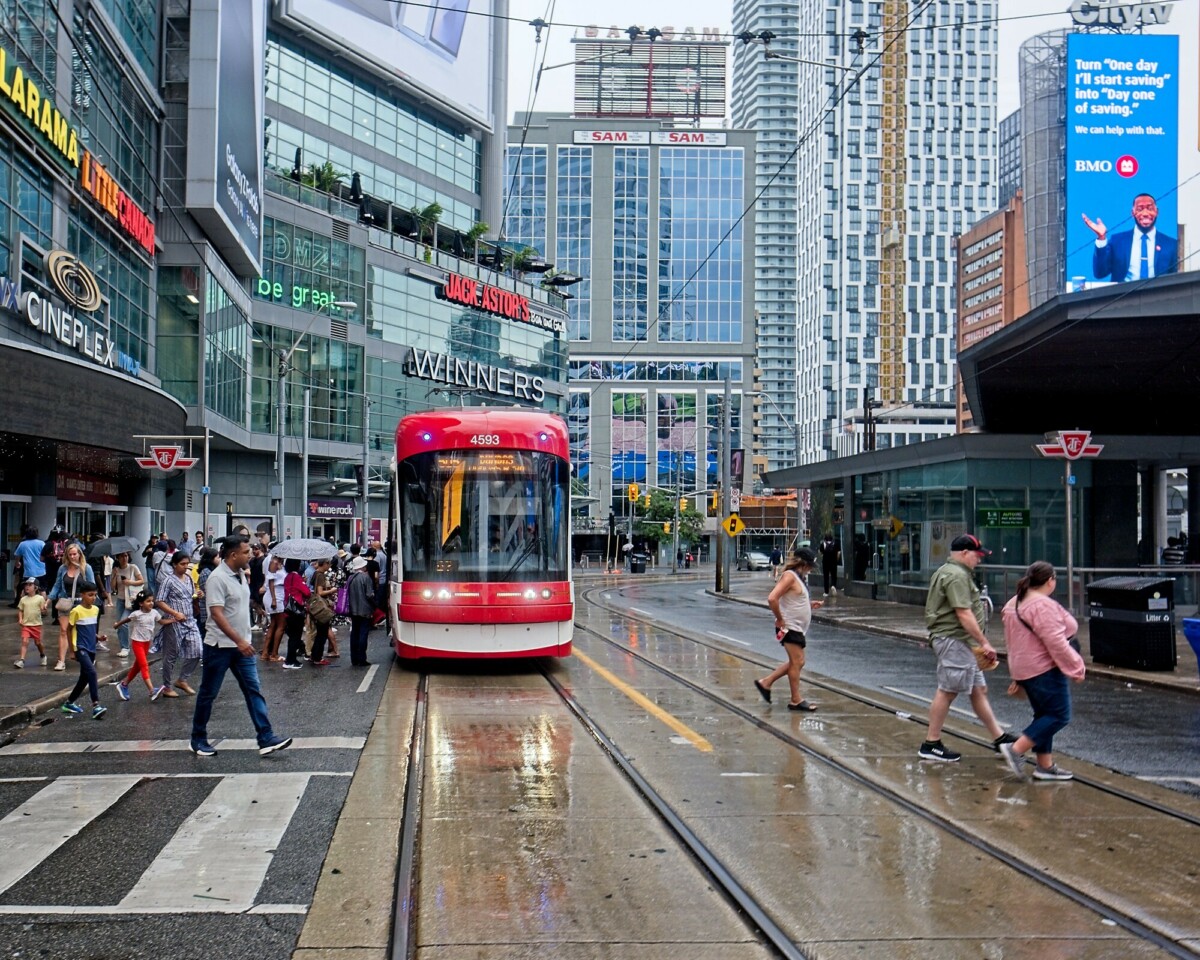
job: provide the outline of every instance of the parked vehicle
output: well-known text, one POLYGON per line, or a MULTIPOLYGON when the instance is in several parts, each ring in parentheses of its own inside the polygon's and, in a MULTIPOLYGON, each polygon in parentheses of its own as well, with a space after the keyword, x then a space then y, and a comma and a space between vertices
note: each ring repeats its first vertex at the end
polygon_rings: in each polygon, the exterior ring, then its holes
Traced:
POLYGON ((769 556, 761 552, 751 551, 739 557, 737 564, 737 569, 746 571, 767 570, 770 568, 770 561, 769 556))

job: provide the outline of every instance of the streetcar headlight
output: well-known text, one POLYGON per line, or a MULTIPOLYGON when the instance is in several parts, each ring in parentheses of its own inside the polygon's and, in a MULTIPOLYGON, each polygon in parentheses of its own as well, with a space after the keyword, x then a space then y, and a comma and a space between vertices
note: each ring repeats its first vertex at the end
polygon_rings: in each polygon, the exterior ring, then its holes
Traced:
POLYGON ((539 435, 540 441, 544 442, 548 441, 549 437, 547 433, 543 432, 539 435))
POLYGON ((421 434, 421 439, 426 442, 432 441, 432 434, 427 431, 421 434))
POLYGON ((542 598, 547 600, 551 598, 552 594, 552 590, 548 588, 543 588, 541 592, 542 598))
POLYGON ((536 598, 536 592, 532 589, 527 589, 524 593, 524 598, 527 599, 532 600, 536 598))
POLYGON ((427 600, 432 599, 433 595, 433 591, 430 589, 424 589, 422 592, 422 597, 427 600))
POLYGON ((451 592, 446 589, 441 589, 438 593, 438 598, 441 600, 447 600, 451 599, 451 592))

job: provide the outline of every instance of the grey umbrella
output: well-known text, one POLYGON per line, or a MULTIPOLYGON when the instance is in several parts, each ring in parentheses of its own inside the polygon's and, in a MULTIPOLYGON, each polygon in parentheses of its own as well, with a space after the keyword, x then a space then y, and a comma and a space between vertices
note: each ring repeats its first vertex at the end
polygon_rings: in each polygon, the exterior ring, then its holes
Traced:
POLYGON ((337 551, 337 547, 327 541, 315 538, 300 538, 277 542, 271 549, 271 555, 281 559, 295 559, 305 561, 313 561, 332 558, 337 551))
POLYGON ((121 536, 102 539, 91 545, 88 550, 88 557, 93 558, 104 556, 115 556, 124 553, 134 556, 139 555, 143 545, 134 538, 121 536))

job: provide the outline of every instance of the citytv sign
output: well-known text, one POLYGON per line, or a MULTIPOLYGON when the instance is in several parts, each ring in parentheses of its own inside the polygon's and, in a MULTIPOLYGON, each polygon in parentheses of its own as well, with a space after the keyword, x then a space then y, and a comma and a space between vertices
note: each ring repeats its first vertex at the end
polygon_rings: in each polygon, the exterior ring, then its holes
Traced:
POLYGON ((1105 26, 1125 32, 1137 31, 1145 26, 1168 23, 1173 11, 1173 0, 1163 2, 1126 3, 1119 0, 1074 0, 1068 10, 1073 22, 1080 26, 1105 26))

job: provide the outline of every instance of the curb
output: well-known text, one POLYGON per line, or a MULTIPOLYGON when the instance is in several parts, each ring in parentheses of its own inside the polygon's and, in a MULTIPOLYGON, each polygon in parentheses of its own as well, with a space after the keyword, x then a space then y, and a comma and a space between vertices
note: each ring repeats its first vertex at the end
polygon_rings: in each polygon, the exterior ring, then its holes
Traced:
MULTIPOLYGON (((68 697, 73 685, 19 706, 0 716, 0 733, 22 724, 31 722, 35 717, 59 707, 68 697)), ((103 686, 110 685, 128 672, 128 666, 114 671, 98 676, 98 685, 103 686)), ((158 662, 158 657, 150 661, 152 665, 158 662)))
MULTIPOLYGON (((1088 674, 1126 683, 1136 682, 1140 685, 1189 694, 1200 694, 1200 685, 1192 686, 1160 678, 1154 675, 1128 674, 1114 670, 1093 662, 1087 665, 1088 674)), ((925 637, 891 628, 864 624, 824 616, 814 611, 812 618, 816 623, 860 630, 893 637, 915 645, 927 646, 925 637)), ((765 609, 769 609, 765 603, 718 592, 712 589, 705 589, 706 593, 718 599, 765 609)), ((998 659, 1007 662, 1007 651, 997 649, 998 659)))

